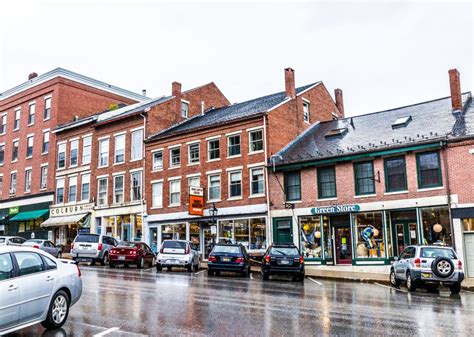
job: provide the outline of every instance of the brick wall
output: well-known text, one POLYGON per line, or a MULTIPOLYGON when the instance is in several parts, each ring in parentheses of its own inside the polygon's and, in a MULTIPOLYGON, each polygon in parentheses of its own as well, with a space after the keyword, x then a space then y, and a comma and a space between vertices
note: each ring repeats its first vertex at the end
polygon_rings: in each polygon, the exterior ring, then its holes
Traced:
POLYGON ((448 165, 450 186, 451 194, 457 194, 460 204, 474 203, 474 153, 470 153, 469 151, 474 151, 474 140, 470 140, 462 142, 449 144, 447 152, 448 154, 448 165))

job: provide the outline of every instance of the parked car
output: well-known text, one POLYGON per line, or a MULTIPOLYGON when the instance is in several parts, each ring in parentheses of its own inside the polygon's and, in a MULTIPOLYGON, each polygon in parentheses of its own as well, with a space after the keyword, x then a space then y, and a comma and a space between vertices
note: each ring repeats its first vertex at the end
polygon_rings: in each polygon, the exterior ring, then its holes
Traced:
POLYGON ((200 258, 199 254, 192 246, 189 241, 181 240, 164 240, 160 248, 157 259, 156 266, 156 271, 161 271, 165 266, 169 272, 173 267, 177 267, 186 268, 188 272, 197 271, 199 268, 200 262, 200 258))
POLYGON ((6 334, 39 323, 48 329, 58 329, 66 322, 70 307, 78 301, 82 293, 82 283, 80 270, 72 261, 64 260, 59 260, 41 250, 24 246, 20 247, 6 246, 0 248, 0 335, 6 334))
POLYGON ((304 281, 305 274, 304 263, 304 259, 299 250, 295 245, 291 244, 287 245, 279 244, 272 244, 267 250, 263 258, 261 270, 263 280, 268 280, 271 275, 290 275, 300 281, 304 281))
POLYGON ((25 246, 29 246, 35 248, 40 249, 56 257, 56 258, 60 258, 62 254, 61 248, 58 247, 54 245, 51 241, 38 239, 31 239, 26 241, 22 244, 25 246))
POLYGON ((155 266, 156 257, 149 246, 145 243, 141 242, 121 242, 118 246, 111 249, 109 253, 109 266, 113 268, 117 265, 121 265, 122 264, 126 266, 135 265, 139 268, 143 268, 147 264, 150 268, 155 266))
POLYGON ((461 284, 464 278, 464 273, 462 267, 462 262, 452 248, 448 247, 432 246, 423 245, 419 246, 408 246, 395 261, 391 267, 390 274, 390 283, 395 287, 399 287, 401 282, 405 281, 409 291, 415 291, 419 286, 424 285, 435 287, 441 284, 448 286, 452 294, 458 294, 461 289, 461 284))
POLYGON ((89 262, 93 265, 97 261, 104 265, 108 264, 109 260, 110 250, 118 244, 116 240, 109 236, 98 234, 78 234, 72 244, 70 253, 74 261, 78 262, 89 262))
POLYGON ((250 276, 251 269, 250 268, 250 259, 245 247, 240 244, 225 244, 221 243, 214 246, 208 258, 208 276, 218 275, 222 272, 227 272, 227 271, 240 273, 246 277, 250 276))
POLYGON ((0 246, 6 246, 8 245, 13 246, 21 246, 26 240, 25 238, 14 236, 0 236, 0 246))

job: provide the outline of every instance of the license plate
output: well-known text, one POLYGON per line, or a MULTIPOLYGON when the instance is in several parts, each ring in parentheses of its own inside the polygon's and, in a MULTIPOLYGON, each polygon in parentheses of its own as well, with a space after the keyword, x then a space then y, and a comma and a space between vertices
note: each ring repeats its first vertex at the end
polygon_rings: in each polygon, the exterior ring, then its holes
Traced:
POLYGON ((177 260, 168 260, 167 259, 166 264, 179 264, 179 261, 177 260))
POLYGON ((282 260, 281 259, 280 264, 284 265, 288 265, 289 263, 289 261, 287 260, 282 260))
POLYGON ((432 274, 430 273, 422 273, 422 278, 431 278, 432 276, 432 274))
POLYGON ((223 257, 222 260, 224 262, 230 262, 231 260, 231 258, 225 257, 223 257))
POLYGON ((119 255, 118 260, 125 260, 125 256, 120 256, 119 255))
POLYGON ((76 258, 76 261, 79 262, 88 262, 92 260, 91 258, 76 258))

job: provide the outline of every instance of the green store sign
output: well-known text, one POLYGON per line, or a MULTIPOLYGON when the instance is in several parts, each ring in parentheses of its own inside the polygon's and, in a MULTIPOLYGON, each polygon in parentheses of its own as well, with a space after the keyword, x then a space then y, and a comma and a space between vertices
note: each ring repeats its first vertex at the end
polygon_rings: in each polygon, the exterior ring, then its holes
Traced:
POLYGON ((13 207, 9 208, 8 214, 11 215, 15 215, 19 213, 19 207, 17 206, 15 207, 13 207))
POLYGON ((319 214, 328 214, 345 213, 356 212, 360 211, 360 206, 356 204, 352 205, 337 205, 322 207, 315 207, 311 209, 311 213, 316 215, 319 214))

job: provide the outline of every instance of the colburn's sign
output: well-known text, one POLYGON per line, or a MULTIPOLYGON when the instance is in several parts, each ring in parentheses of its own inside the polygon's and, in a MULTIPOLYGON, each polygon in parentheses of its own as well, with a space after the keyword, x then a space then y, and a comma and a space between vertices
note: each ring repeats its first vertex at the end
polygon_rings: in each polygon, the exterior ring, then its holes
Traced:
POLYGON ((315 207, 311 209, 311 213, 316 215, 317 214, 329 214, 344 213, 357 212, 360 210, 360 206, 356 204, 352 205, 337 205, 321 207, 315 207))
POLYGON ((89 212, 93 210, 95 204, 91 203, 87 203, 89 204, 79 204, 67 206, 51 207, 50 208, 50 217, 59 216, 72 215, 89 212))

